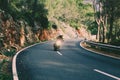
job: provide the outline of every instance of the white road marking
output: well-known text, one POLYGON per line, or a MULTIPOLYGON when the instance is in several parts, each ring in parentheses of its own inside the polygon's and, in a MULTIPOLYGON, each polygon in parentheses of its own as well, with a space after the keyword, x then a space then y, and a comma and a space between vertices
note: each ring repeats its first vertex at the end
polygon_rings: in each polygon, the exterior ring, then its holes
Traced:
POLYGON ((62 55, 58 50, 57 52, 58 54, 62 56, 62 55))
POLYGON ((120 80, 120 78, 115 76, 102 71, 98 70, 99 69, 95 69, 93 70, 104 75, 108 76, 117 80, 120 80))

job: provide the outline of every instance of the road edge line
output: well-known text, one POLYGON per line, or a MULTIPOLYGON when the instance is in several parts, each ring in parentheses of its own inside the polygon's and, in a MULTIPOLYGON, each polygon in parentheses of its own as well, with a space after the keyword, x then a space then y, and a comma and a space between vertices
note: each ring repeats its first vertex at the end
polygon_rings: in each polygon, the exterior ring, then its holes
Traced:
POLYGON ((111 58, 120 60, 120 58, 113 56, 105 54, 91 50, 86 48, 81 45, 81 44, 83 41, 82 42, 81 40, 80 45, 82 48, 91 52, 99 54, 103 56, 110 57, 111 58))
POLYGON ((39 44, 41 43, 38 43, 31 45, 22 49, 16 53, 13 57, 12 64, 12 68, 13 80, 19 80, 16 67, 16 59, 20 52, 22 52, 24 50, 29 48, 38 44, 39 44))

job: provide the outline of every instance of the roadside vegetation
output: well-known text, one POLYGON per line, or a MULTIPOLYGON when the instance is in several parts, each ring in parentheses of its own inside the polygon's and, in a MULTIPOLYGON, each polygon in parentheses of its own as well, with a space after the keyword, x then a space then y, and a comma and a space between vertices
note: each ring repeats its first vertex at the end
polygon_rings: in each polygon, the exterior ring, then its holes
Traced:
POLYGON ((59 27, 65 34, 69 34, 69 29, 71 29, 70 31, 74 30, 80 35, 77 37, 82 37, 88 39, 92 39, 91 35, 97 36, 96 37, 95 41, 110 44, 116 45, 120 46, 120 11, 119 9, 120 5, 120 1, 118 0, 93 0, 93 2, 88 0, 0 0, 0 80, 12 80, 11 65, 12 58, 16 52, 23 48, 27 46, 35 43, 53 39, 57 36, 59 27), (72 28, 67 28, 70 26, 72 28), (86 36, 86 32, 87 34, 89 36, 86 36), (68 29, 67 31, 64 29, 68 29))
POLYGON ((119 9, 120 5, 120 1, 118 0, 94 0, 93 4, 94 10, 95 21, 97 26, 97 41, 100 42, 107 43, 120 46, 120 23, 119 25, 120 19, 119 21, 120 17, 120 14, 119 16, 120 12, 120 7, 119 9))

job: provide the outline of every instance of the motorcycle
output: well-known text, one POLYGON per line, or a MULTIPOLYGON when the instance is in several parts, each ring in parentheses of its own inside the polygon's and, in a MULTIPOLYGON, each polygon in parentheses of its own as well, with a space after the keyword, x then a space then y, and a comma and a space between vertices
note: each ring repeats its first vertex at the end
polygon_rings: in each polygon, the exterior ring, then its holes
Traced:
POLYGON ((63 41, 63 36, 61 35, 60 34, 57 38, 57 39, 53 45, 54 49, 54 51, 59 51, 61 46, 62 46, 62 44, 64 40, 63 41))

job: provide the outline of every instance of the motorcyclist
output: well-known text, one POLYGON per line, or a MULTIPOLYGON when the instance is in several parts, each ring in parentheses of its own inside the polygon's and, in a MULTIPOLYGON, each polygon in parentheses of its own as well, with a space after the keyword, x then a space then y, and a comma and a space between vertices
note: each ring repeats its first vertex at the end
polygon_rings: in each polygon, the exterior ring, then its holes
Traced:
POLYGON ((54 46, 54 51, 55 51, 59 50, 61 45, 63 44, 61 43, 65 40, 63 40, 63 35, 59 35, 56 39, 56 40, 53 46, 54 46))

